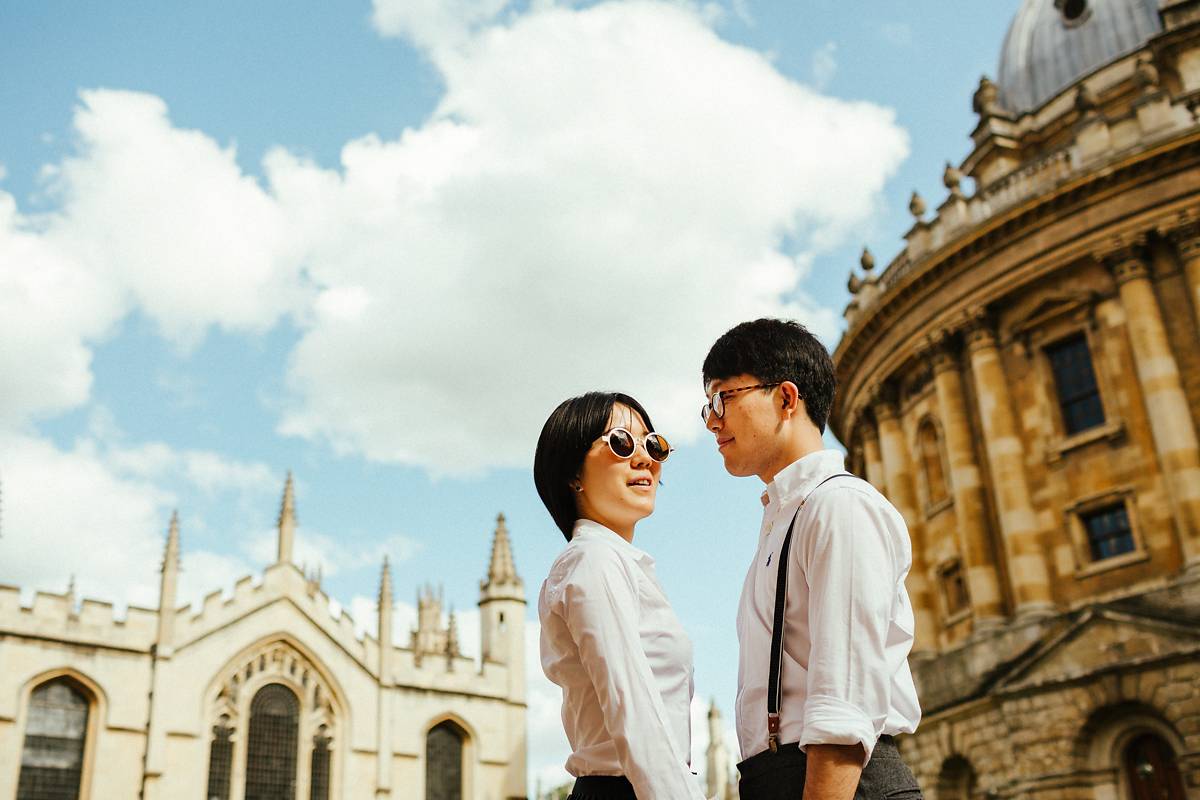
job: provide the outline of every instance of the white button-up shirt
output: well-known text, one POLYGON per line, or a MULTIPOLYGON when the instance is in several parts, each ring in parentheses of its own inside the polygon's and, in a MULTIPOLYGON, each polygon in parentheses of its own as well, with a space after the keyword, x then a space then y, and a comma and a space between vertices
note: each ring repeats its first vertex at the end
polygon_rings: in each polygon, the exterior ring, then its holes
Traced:
POLYGON ((562 720, 573 752, 564 766, 571 775, 625 775, 640 798, 704 800, 697 778, 690 771, 691 734, 689 709, 693 690, 693 648, 655 577, 653 559, 611 530, 590 520, 577 520, 572 539, 553 564, 539 595, 541 663, 548 678, 563 689, 562 720))
POLYGON ((907 658, 913 643, 914 615, 903 581, 911 566, 911 546, 905 522, 892 505, 866 481, 851 477, 834 477, 809 496, 821 481, 845 470, 842 453, 825 449, 803 457, 779 472, 763 494, 764 514, 756 554, 746 576, 737 619, 740 653, 736 724, 743 759, 768 748, 767 705, 771 641, 779 553, 788 528, 802 500, 809 497, 796 522, 790 545, 784 645, 781 676, 780 739, 781 743, 863 745, 868 761, 879 735, 915 732, 921 713, 907 658))

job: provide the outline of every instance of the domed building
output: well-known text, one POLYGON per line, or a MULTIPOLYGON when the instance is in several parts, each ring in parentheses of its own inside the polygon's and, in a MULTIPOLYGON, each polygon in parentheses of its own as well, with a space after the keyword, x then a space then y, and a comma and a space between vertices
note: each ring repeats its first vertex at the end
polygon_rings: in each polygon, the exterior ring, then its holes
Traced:
POLYGON ((909 521, 915 556, 908 586, 918 616, 913 665, 925 715, 919 731, 901 744, 929 798, 1185 798, 1200 794, 1200 236, 1200 0, 1025 0, 1004 41, 996 81, 984 77, 973 99, 979 118, 969 156, 944 174, 948 195, 932 215, 915 194, 905 247, 880 271, 868 251, 851 279, 846 331, 835 352, 840 389, 830 424, 849 450, 851 466, 885 493, 909 521))

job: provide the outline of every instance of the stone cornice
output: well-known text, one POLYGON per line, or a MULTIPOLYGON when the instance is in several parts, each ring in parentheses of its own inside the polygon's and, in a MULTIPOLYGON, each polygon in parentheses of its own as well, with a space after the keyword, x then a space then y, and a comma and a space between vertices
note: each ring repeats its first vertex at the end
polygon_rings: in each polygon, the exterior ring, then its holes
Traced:
MULTIPOLYGON (((1198 209, 1195 191, 1187 189, 1179 174, 1200 168, 1200 133, 1193 133, 1130 156, 1123 161, 1074 179, 982 223, 896 274, 879 296, 846 331, 834 354, 840 384, 846 389, 833 414, 835 432, 851 411, 862 406, 864 361, 869 372, 886 376, 915 355, 906 328, 914 327, 905 318, 936 289, 946 286, 1050 226, 1068 224, 1086 209, 1099 207, 1116 198, 1147 186, 1147 199, 1135 213, 1093 223, 1094 229, 1075 236, 1063 235, 1052 237, 1053 246, 1040 248, 1031 258, 1023 258, 1018 269, 1007 269, 990 282, 987 299, 997 298, 1066 264, 1091 257, 1113 239, 1114 234, 1142 233, 1164 227, 1172 230, 1181 227, 1180 220, 1198 209), (1150 183, 1174 181, 1166 195, 1148 191, 1150 183), (882 347, 885 339, 898 337, 898 342, 882 347)), ((952 306, 927 312, 926 320, 930 325, 960 327, 958 304, 974 295, 982 300, 982 284, 974 289, 967 283, 952 306)))

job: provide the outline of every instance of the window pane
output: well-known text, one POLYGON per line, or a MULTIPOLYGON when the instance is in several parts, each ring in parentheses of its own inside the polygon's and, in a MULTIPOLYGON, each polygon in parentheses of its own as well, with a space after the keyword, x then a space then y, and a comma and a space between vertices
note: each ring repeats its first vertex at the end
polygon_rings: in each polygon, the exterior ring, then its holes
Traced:
POLYGON ((1049 347, 1046 351, 1051 364, 1065 428, 1068 435, 1103 424, 1104 416, 1086 337, 1082 335, 1077 335, 1049 347))
POLYGON ((78 797, 87 727, 88 700, 66 680, 58 679, 36 688, 31 696, 17 792, 17 800, 74 800, 78 797))
POLYGON ((1134 551, 1134 543, 1125 505, 1123 502, 1083 515, 1082 519, 1087 533, 1092 556, 1095 561, 1134 551))
POLYGON ((299 703, 294 693, 282 684, 270 684, 259 690, 251 704, 246 771, 246 800, 294 800, 297 764, 299 703))
POLYGON ((443 722, 432 729, 427 737, 426 800, 462 800, 462 737, 458 727, 449 722, 443 722))

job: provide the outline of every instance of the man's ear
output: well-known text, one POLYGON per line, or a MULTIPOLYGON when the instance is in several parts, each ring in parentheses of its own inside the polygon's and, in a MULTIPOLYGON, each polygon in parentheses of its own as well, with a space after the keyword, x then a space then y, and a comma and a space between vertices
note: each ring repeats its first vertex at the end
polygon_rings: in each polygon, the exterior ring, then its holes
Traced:
POLYGON ((780 384, 781 394, 781 404, 784 412, 793 414, 800 410, 802 405, 802 401, 799 396, 798 388, 792 381, 785 381, 780 384))

